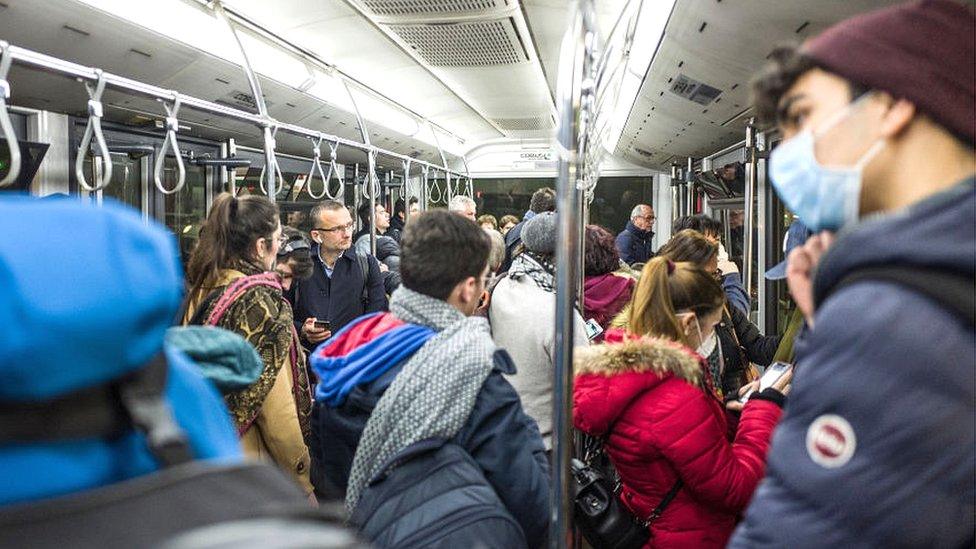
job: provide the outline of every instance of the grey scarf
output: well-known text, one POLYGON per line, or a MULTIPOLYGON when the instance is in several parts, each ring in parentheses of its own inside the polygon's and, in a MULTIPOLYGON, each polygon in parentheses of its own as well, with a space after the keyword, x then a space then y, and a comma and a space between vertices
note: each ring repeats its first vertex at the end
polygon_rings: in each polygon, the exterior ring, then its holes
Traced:
POLYGON ((487 320, 479 317, 467 317, 446 302, 401 287, 393 294, 390 304, 391 313, 400 320, 432 328, 438 333, 413 355, 380 399, 367 422, 354 457, 347 489, 346 505, 351 513, 369 481, 389 459, 413 443, 434 437, 452 439, 467 422, 483 383, 493 368, 493 357, 496 347, 492 340, 487 320))
POLYGON ((526 276, 535 282, 538 287, 543 290, 550 293, 555 293, 554 267, 543 259, 528 252, 524 252, 515 258, 508 272, 508 277, 513 280, 517 281, 526 276))

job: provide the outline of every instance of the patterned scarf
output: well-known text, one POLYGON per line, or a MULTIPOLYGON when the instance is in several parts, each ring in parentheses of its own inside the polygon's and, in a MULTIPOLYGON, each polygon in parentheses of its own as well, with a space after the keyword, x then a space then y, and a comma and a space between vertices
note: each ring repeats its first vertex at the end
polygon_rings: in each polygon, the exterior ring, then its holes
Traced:
POLYGON ((390 304, 391 313, 403 321, 431 328, 438 333, 413 355, 380 399, 367 422, 354 457, 347 489, 346 506, 351 513, 369 480, 397 453, 414 443, 434 437, 452 439, 468 420, 481 387, 493 368, 493 357, 496 347, 491 338, 487 320, 479 317, 467 317, 446 302, 401 287, 393 294, 390 304))
POLYGON ((526 276, 533 280, 538 287, 547 292, 551 293, 555 293, 555 282, 554 275, 555 269, 552 264, 541 256, 525 251, 514 259, 508 273, 508 277, 517 281, 526 276))

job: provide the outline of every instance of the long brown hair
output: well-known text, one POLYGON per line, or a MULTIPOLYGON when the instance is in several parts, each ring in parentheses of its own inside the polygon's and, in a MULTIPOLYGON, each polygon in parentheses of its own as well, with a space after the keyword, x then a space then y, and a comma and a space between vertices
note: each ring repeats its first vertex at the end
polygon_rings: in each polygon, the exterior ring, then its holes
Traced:
POLYGON ((721 308, 724 302, 724 295, 721 287, 713 277, 695 264, 687 262, 676 263, 665 257, 656 257, 646 264, 633 293, 628 326, 631 333, 665 338, 687 344, 687 340, 676 315, 676 311, 691 311, 701 318, 721 308))
POLYGON ((279 212, 277 206, 265 197, 257 195, 236 197, 228 193, 221 193, 214 201, 211 210, 201 231, 199 241, 190 258, 187 268, 187 280, 191 288, 188 296, 191 300, 204 288, 214 284, 221 269, 236 268, 244 264, 255 262, 252 252, 253 245, 260 238, 270 239, 279 226, 279 212))
POLYGON ((703 267, 717 255, 719 250, 718 245, 713 243, 702 233, 692 229, 685 229, 675 234, 658 252, 658 256, 664 256, 676 262, 691 262, 703 267))

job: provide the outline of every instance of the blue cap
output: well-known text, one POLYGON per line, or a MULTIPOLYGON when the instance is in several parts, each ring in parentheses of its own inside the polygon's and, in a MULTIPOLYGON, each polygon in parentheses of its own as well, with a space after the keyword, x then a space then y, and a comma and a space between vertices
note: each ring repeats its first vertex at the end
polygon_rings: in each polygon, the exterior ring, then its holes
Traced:
MULTIPOLYGON (((787 258, 789 253, 795 248, 804 244, 809 237, 814 233, 797 219, 790 226, 787 232, 784 248, 784 254, 787 258)), ((787 259, 785 259, 765 272, 765 278, 769 280, 781 280, 786 278, 787 259)))

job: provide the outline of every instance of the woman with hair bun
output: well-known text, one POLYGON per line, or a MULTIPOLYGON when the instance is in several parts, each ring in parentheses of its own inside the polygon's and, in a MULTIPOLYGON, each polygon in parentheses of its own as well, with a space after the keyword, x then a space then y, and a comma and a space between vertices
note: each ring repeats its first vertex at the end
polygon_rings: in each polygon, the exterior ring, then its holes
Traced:
POLYGON ((251 456, 272 461, 296 479, 308 494, 313 493, 309 475, 310 460, 307 445, 311 399, 305 360, 294 327, 291 307, 283 297, 280 276, 274 272, 276 257, 282 245, 282 230, 277 207, 265 197, 254 195, 238 197, 225 193, 216 198, 201 233, 200 240, 190 259, 187 271, 189 289, 184 323, 213 325, 238 333, 254 346, 264 363, 264 369, 258 379, 247 388, 224 397, 238 429, 243 450, 251 456))

